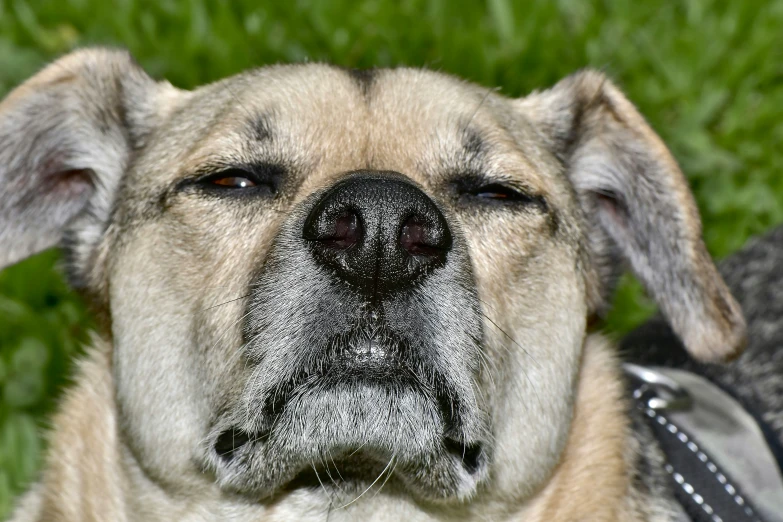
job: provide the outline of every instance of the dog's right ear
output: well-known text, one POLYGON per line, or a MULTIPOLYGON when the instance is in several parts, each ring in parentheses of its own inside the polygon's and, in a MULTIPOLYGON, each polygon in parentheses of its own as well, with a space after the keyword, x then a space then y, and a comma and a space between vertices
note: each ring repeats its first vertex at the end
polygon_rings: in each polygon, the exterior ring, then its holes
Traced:
POLYGON ((171 109, 180 92, 167 83, 154 81, 133 60, 127 52, 103 49, 87 49, 74 52, 53 63, 10 93, 0 104, 0 251, 0 269, 58 243, 67 229, 72 234, 78 256, 86 256, 101 236, 119 183, 134 149, 143 146, 144 141, 171 109))
POLYGON ((606 308, 618 275, 627 264, 652 296, 693 357, 704 362, 720 362, 739 355, 746 344, 746 324, 740 308, 721 278, 702 240, 699 214, 685 178, 668 149, 622 92, 601 73, 587 70, 568 77, 547 91, 533 93, 517 102, 517 107, 535 127, 541 138, 561 164, 574 189, 585 220, 585 235, 594 273, 587 276, 589 301, 594 313, 606 308))

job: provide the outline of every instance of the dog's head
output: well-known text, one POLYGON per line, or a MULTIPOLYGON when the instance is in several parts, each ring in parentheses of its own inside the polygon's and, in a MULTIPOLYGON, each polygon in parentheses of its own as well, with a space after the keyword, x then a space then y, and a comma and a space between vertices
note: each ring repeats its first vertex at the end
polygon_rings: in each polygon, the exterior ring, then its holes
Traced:
POLYGON ((737 353, 744 337, 744 321, 702 245, 698 212, 674 159, 631 104, 599 72, 580 72, 545 91, 515 100, 439 73, 411 69, 352 71, 316 64, 263 68, 188 93, 152 80, 123 52, 87 49, 62 58, 10 94, 0 107, 0 267, 62 242, 71 280, 92 302, 112 343, 112 368, 122 439, 147 474, 161 483, 182 488, 207 480, 258 499, 318 481, 335 485, 368 484, 379 475, 415 497, 444 500, 469 498, 483 482, 523 495, 537 488, 557 464, 569 430, 576 378, 589 319, 604 312, 616 278, 626 262, 643 282, 694 356, 716 361, 737 353))

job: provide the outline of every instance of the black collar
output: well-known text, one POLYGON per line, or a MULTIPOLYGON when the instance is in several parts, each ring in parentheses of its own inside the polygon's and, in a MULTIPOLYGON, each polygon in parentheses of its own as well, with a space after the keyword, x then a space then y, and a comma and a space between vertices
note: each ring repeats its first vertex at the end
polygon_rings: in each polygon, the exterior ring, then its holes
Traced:
POLYGON ((649 425, 667 461, 666 469, 673 483, 673 489, 678 500, 692 519, 697 522, 783 522, 783 483, 777 463, 757 422, 735 399, 710 381, 694 373, 662 367, 646 367, 624 364, 630 383, 634 401, 649 425))

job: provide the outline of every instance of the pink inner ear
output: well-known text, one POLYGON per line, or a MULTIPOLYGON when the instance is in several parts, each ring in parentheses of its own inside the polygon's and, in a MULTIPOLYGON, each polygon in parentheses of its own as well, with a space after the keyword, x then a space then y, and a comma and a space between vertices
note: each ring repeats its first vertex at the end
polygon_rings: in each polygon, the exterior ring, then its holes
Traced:
POLYGON ((78 201, 94 188, 94 172, 90 169, 68 169, 70 170, 55 171, 45 177, 43 181, 44 186, 42 188, 47 198, 66 203, 70 201, 78 201))
POLYGON ((615 227, 624 233, 628 233, 629 225, 628 221, 629 217, 622 203, 614 193, 594 192, 596 198, 598 209, 603 215, 602 217, 610 221, 612 226, 615 227))
POLYGON ((22 211, 36 209, 40 211, 45 209, 48 214, 48 218, 54 222, 58 228, 63 227, 84 208, 95 188, 93 169, 69 169, 59 170, 51 169, 39 181, 37 186, 31 188, 23 199, 18 202, 16 206, 22 211))
MULTIPOLYGON (((60 240, 66 226, 82 211, 94 192, 93 171, 89 169, 53 169, 43 172, 40 168, 35 171, 14 170, 5 189, 10 197, 6 200, 0 202, 0 222, 4 223, 0 230, 0 241, 4 245, 0 250, 0 268, 17 262, 27 257, 57 244, 60 240), (12 248, 4 248, 9 244, 12 248)), ((46 167, 54 166, 53 162, 47 162, 46 167)), ((0 200, 6 194, 0 193, 0 200)))
MULTIPOLYGON (((60 187, 69 187, 68 191, 73 189, 73 188, 85 186, 92 187, 94 172, 90 169, 71 169, 73 170, 60 171, 55 177, 54 190, 61 190, 60 187)), ((76 189, 80 191, 81 193, 81 189, 76 189)))

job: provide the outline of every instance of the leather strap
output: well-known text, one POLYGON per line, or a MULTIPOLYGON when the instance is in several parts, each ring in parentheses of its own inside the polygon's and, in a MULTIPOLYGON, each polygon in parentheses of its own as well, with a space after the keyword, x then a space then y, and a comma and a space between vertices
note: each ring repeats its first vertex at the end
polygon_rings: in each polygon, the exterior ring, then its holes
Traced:
POLYGON ((777 463, 756 420, 732 397, 710 381, 694 373, 662 367, 643 367, 626 363, 625 369, 631 383, 634 401, 650 426, 667 460, 666 469, 672 481, 675 494, 691 518, 697 522, 783 522, 783 483, 777 463))

